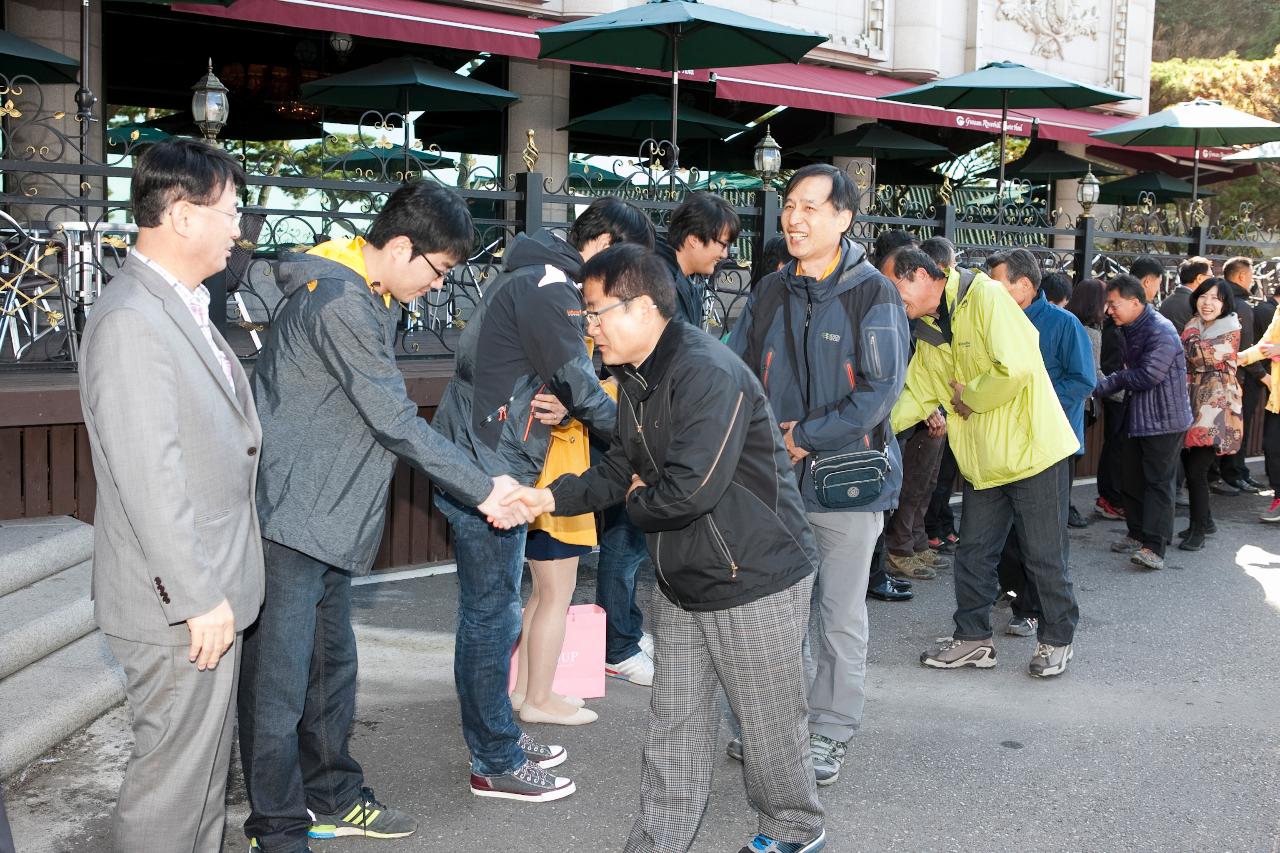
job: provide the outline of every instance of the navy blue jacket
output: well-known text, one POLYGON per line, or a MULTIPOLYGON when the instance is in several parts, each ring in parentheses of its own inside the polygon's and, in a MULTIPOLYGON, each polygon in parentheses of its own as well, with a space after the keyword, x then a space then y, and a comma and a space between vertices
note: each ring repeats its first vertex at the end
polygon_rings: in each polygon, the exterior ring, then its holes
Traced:
POLYGON ((1096 383, 1096 376, 1091 347, 1087 332, 1077 318, 1069 312, 1051 303, 1040 293, 1024 312, 1039 334, 1039 346, 1045 366, 1059 401, 1080 444, 1078 455, 1084 454, 1084 406, 1096 383))
POLYGON ((1185 432, 1193 420, 1189 402, 1185 353, 1175 326, 1148 304, 1142 314, 1133 322, 1120 327, 1124 337, 1124 368, 1106 376, 1098 383, 1095 393, 1103 398, 1119 390, 1127 390, 1125 416, 1126 433, 1133 438, 1185 432))
POLYGON ((727 342, 759 377, 779 422, 797 421, 792 437, 797 445, 812 452, 796 469, 800 487, 808 512, 831 512, 818 502, 811 470, 819 458, 888 444, 890 469, 879 500, 856 511, 882 511, 896 508, 902 477, 901 455, 889 424, 889 414, 903 387, 909 356, 910 332, 906 311, 894 284, 873 269, 865 278, 857 268, 866 262, 864 250, 847 238, 842 241, 841 258, 836 270, 823 281, 797 274, 795 260, 759 282, 727 342), (788 347, 782 302, 771 317, 755 316, 754 310, 771 287, 784 287, 789 304, 795 353, 788 347), (857 303, 868 306, 862 316, 851 318, 840 295, 855 288, 868 288, 857 303), (761 351, 747 354, 753 325, 766 324, 761 351))

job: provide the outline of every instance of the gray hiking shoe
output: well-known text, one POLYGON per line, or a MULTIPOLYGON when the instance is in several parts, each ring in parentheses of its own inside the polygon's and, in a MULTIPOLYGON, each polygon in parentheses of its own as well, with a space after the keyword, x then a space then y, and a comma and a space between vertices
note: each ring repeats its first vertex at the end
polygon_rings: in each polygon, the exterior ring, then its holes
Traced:
POLYGON ((1147 548, 1141 548, 1137 552, 1132 554, 1130 558, 1130 562, 1145 569, 1156 570, 1165 568, 1165 562, 1164 558, 1158 555, 1153 551, 1147 548))
POLYGON ((886 554, 886 561, 887 573, 895 577, 917 580, 929 580, 937 577, 937 572, 933 567, 925 565, 917 556, 904 557, 891 554, 886 554))
POLYGON ((996 666, 996 653, 992 640, 968 641, 957 640, 951 637, 939 638, 935 647, 921 654, 920 660, 923 665, 933 668, 959 668, 969 666, 980 668, 990 668, 996 666))
POLYGON ((1029 673, 1036 677, 1049 677, 1058 675, 1065 671, 1074 654, 1072 644, 1056 646, 1045 643, 1039 643, 1029 665, 1029 673))
POLYGON ((917 553, 913 556, 924 565, 937 570, 943 570, 951 568, 952 560, 931 547, 925 550, 917 553))
POLYGON ((1114 543, 1110 547, 1112 552, 1117 553, 1127 553, 1131 554, 1139 550, 1143 547, 1141 542, 1127 535, 1120 540, 1114 543))
POLYGON ((817 734, 810 734, 810 740, 811 760, 813 765, 816 783, 820 786, 827 786, 833 784, 838 780, 841 768, 847 752, 847 742, 843 742, 817 734))
POLYGON ((1022 617, 1014 616, 1010 620, 1006 627, 1005 631, 1006 635, 1022 637, 1030 637, 1035 635, 1038 627, 1038 620, 1034 617, 1022 617))

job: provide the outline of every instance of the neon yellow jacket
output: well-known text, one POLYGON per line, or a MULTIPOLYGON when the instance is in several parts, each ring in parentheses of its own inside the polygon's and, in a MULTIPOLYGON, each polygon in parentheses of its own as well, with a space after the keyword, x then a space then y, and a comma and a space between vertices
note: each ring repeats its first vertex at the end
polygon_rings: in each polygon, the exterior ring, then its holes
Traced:
POLYGON ((959 288, 959 270, 951 270, 943 297, 951 308, 951 344, 938 347, 920 341, 909 365, 905 387, 891 414, 894 432, 899 432, 923 420, 940 405, 947 411, 949 440, 961 474, 977 489, 996 487, 1033 476, 1076 452, 1080 446, 1057 398, 1040 354, 1037 331, 1002 284, 978 272, 960 305, 955 304, 959 288), (952 404, 952 378, 966 386, 961 398, 974 413, 966 419, 955 413, 952 404))
MULTIPOLYGON (((1240 366, 1251 364, 1264 358, 1257 344, 1266 343, 1280 344, 1280 308, 1274 314, 1268 327, 1256 345, 1240 352, 1238 357, 1240 366)), ((1270 388, 1268 400, 1265 407, 1268 412, 1280 414, 1280 361, 1273 358, 1270 365, 1270 388)))

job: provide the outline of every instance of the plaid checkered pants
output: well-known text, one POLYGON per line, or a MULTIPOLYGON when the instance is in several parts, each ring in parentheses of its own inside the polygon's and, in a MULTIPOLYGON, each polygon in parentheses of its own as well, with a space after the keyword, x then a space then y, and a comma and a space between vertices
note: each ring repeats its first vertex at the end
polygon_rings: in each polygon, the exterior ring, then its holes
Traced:
POLYGON ((760 816, 757 831, 784 842, 804 842, 816 836, 823 826, 823 809, 818 799, 809 751, 808 713, 802 649, 814 577, 810 575, 789 588, 741 606, 710 612, 686 612, 655 590, 652 609, 655 643, 655 673, 642 766, 640 810, 625 847, 626 853, 682 853, 690 848, 707 805, 714 765, 720 752, 718 686, 722 686, 742 726, 745 783, 748 799, 760 816))

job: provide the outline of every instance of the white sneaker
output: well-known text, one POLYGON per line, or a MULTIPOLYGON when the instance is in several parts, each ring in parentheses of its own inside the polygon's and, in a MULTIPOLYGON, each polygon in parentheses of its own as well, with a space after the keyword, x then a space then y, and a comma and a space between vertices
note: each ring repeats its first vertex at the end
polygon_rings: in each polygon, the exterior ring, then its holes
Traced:
POLYGON ((631 657, 617 664, 605 664, 605 671, 607 676, 644 686, 652 686, 654 674, 654 666, 652 658, 645 651, 641 651, 631 657))
POLYGON ((646 632, 642 632, 642 636, 638 643, 640 649, 652 659, 654 656, 654 639, 652 635, 646 632))

